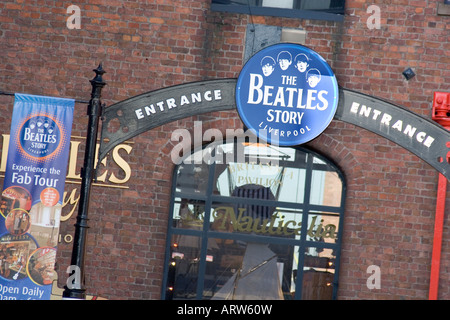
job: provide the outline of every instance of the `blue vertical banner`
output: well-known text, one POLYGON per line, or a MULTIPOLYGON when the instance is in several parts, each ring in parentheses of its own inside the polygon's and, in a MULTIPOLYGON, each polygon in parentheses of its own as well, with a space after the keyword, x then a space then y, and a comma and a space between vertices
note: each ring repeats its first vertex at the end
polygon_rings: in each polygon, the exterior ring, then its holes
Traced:
POLYGON ((50 300, 52 285, 52 281, 55 277, 54 267, 56 258, 56 251, 59 235, 60 220, 69 152, 74 105, 74 99, 57 98, 22 94, 16 94, 11 123, 10 139, 0 209, 0 300, 50 300))

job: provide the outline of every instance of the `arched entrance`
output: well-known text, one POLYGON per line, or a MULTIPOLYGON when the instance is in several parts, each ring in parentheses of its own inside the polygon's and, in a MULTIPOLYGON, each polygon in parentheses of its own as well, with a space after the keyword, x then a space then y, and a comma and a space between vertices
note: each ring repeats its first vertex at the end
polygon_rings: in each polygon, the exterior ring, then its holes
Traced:
POLYGON ((301 148, 276 147, 243 139, 236 141, 226 141, 192 153, 174 169, 172 195, 167 242, 164 281, 162 293, 164 299, 220 299, 234 300, 253 299, 331 299, 336 298, 345 194, 345 183, 341 171, 329 160, 307 149, 301 148), (207 162, 209 153, 215 154, 214 162, 207 162))
MULTIPOLYGON (((120 143, 146 131, 175 120, 208 112, 235 109, 234 97, 235 79, 222 79, 192 83, 166 88, 134 97, 118 103, 105 109, 103 115, 103 123, 99 156, 100 162, 110 150, 120 143), (114 121, 116 126, 110 126, 114 121)), ((447 130, 433 122, 407 110, 380 99, 344 89, 340 89, 338 106, 335 119, 353 124, 380 135, 413 153, 433 167, 449 180, 450 176, 450 166, 449 162, 450 148, 450 134, 447 130)))

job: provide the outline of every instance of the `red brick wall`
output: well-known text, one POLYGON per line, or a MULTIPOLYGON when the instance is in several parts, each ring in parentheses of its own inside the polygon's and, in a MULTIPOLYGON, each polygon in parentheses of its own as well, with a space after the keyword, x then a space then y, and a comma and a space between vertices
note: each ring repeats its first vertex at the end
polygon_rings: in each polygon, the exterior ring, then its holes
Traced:
MULTIPOLYGON (((81 9, 81 30, 66 28, 67 4, 42 0, 5 0, 0 3, 0 89, 4 91, 67 97, 89 101, 92 70, 102 61, 107 85, 103 90, 103 101, 109 105, 137 94, 177 84, 207 79, 237 77, 242 66, 246 27, 250 23, 305 29, 307 33, 306 45, 319 52, 332 66, 342 87, 359 91, 392 101, 430 119, 433 91, 450 91, 450 55, 449 16, 437 16, 437 1, 373 1, 381 8, 381 29, 369 29, 366 24, 368 18, 366 1, 347 0, 345 20, 341 23, 255 16, 210 12, 210 0, 129 2, 96 0, 75 2, 81 9), (416 77, 407 82, 400 73, 409 66, 415 70, 416 77)), ((427 299, 436 197, 437 173, 430 166, 393 143, 352 125, 334 120, 324 134, 307 145, 337 162, 347 178, 347 196, 338 299, 427 299), (381 289, 369 290, 366 285, 368 265, 381 267, 381 289)), ((173 165, 170 158, 172 131, 181 127, 192 128, 195 120, 204 120, 203 129, 211 127, 224 129, 242 127, 236 113, 229 111, 189 118, 168 124, 132 139, 132 151, 120 153, 131 168, 132 175, 125 189, 94 186, 91 198, 88 244, 86 262, 86 285, 89 293, 112 299, 160 299, 164 254, 173 165)), ((445 222, 439 298, 449 299, 450 268, 449 225, 445 222)), ((65 284, 65 270, 70 263, 72 245, 62 242, 58 248, 58 271, 61 285, 65 284)), ((13 101, 11 96, 0 96, 1 110, 0 133, 8 134, 13 101)), ((85 136, 87 122, 85 104, 76 104, 73 136, 85 136)), ((99 169, 123 178, 123 171, 109 159, 107 166, 99 169)), ((61 234, 73 234, 76 211, 69 220, 62 223, 61 234)), ((82 163, 84 143, 80 143, 77 174, 82 163)), ((78 185, 67 186, 69 192, 78 185)))

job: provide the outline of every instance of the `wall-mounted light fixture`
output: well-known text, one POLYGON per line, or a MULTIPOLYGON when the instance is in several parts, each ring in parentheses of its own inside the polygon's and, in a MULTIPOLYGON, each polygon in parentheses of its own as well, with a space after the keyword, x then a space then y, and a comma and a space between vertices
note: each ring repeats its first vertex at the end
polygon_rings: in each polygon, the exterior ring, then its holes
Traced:
POLYGON ((412 79, 415 75, 414 71, 410 68, 408 68, 402 72, 403 76, 408 80, 412 79))

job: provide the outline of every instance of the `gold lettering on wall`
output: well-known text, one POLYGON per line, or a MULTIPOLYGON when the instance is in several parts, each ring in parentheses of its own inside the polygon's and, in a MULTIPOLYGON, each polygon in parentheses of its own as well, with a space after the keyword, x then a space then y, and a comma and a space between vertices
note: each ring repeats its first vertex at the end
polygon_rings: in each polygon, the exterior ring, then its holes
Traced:
MULTIPOLYGON (((102 168, 98 168, 98 175, 96 180, 92 185, 109 188, 130 188, 125 184, 131 179, 131 167, 122 156, 121 153, 131 154, 132 148, 131 143, 125 143, 117 146, 113 149, 110 155, 112 162, 110 165, 112 170, 106 168, 108 161, 108 156, 101 161, 102 168), (115 169, 115 173, 111 171, 115 169), (119 178, 116 174, 120 175, 119 178)), ((66 189, 63 196, 63 212, 61 218, 61 222, 67 221, 74 214, 78 204, 79 198, 79 193, 76 187, 71 189, 69 185, 80 185, 82 179, 80 174, 82 162, 78 163, 78 155, 80 150, 80 146, 85 138, 83 137, 71 136, 68 165, 65 186, 66 189)), ((7 160, 7 156, 10 138, 10 134, 2 134, 3 143, 0 164, 0 177, 4 177, 4 173, 6 169, 7 160)), ((99 144, 97 144, 95 159, 95 164, 97 164, 99 144)), ((68 239, 66 236, 62 239, 68 239)))
POLYGON ((79 194, 77 197, 77 189, 73 189, 67 199, 67 196, 68 192, 66 191, 64 192, 62 208, 71 208, 69 212, 69 213, 64 214, 64 210, 63 213, 60 218, 61 222, 68 220, 73 214, 77 206, 79 199, 79 194))
MULTIPOLYGON (((7 157, 8 150, 10 138, 10 135, 2 134, 3 142, 1 159, 0 172, 4 172, 6 171, 7 157)), ((4 177, 3 175, 2 177, 4 177)))
POLYGON ((114 162, 122 169, 126 176, 122 179, 117 178, 113 172, 109 178, 109 182, 117 184, 122 184, 127 183, 131 176, 131 169, 128 163, 120 156, 119 151, 121 149, 125 150, 128 154, 131 152, 132 148, 131 146, 123 144, 121 144, 112 150, 112 157, 114 162))

